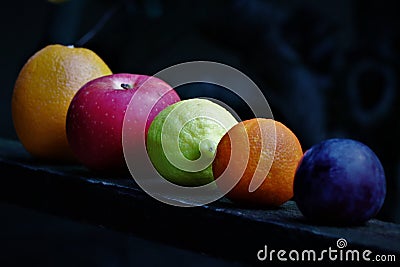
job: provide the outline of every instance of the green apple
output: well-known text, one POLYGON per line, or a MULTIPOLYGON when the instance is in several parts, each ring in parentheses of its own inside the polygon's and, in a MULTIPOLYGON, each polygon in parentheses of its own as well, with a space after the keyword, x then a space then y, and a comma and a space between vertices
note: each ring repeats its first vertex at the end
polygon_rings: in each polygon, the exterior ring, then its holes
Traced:
POLYGON ((207 184, 214 181, 211 164, 214 158, 217 146, 220 140, 225 133, 238 122, 230 112, 220 105, 209 100, 197 98, 183 100, 169 106, 163 110, 156 116, 151 124, 148 132, 146 145, 149 157, 153 165, 160 175, 172 183, 183 186, 199 186, 207 184))

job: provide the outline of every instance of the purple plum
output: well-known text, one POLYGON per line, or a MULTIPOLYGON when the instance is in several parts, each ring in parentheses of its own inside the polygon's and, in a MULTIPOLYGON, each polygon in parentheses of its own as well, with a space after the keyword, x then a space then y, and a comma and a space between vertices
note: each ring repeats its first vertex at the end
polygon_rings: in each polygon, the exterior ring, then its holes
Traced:
POLYGON ((306 218, 312 221, 325 224, 338 225, 357 225, 362 224, 375 216, 379 211, 383 205, 386 194, 386 183, 384 171, 381 163, 376 155, 369 147, 362 143, 351 139, 328 139, 313 146, 305 152, 296 171, 294 182, 294 199, 299 209, 306 218))

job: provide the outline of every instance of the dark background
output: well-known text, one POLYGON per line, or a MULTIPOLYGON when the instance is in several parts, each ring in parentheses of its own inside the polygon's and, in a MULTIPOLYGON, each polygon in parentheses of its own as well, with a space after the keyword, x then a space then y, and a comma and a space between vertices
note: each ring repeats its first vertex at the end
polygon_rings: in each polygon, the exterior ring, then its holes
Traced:
MULTIPOLYGON (((107 63, 114 73, 125 72, 151 75, 174 64, 196 60, 208 60, 224 63, 236 68, 250 77, 263 91, 271 106, 275 118, 290 127, 299 138, 304 150, 324 139, 332 137, 346 137, 362 141, 373 149, 381 160, 386 173, 388 187, 387 198, 378 218, 387 221, 400 222, 400 154, 399 83, 400 17, 394 1, 344 0, 264 0, 199 1, 133 0, 118 1, 72 0, 56 5, 43 0, 22 0, 3 3, 0 11, 1 43, 0 48, 2 88, 0 92, 0 138, 17 139, 12 124, 10 108, 12 89, 19 71, 27 59, 38 50, 50 43, 72 44, 92 49, 107 63)), ((45 249, 57 243, 45 229, 57 227, 59 241, 63 244, 80 242, 79 234, 72 235, 70 228, 74 233, 93 231, 104 237, 106 250, 114 251, 108 240, 124 240, 128 238, 97 229, 87 230, 86 226, 47 217, 4 204, 0 206, 2 219, 0 237, 7 233, 6 245, 13 244, 17 250, 23 249, 26 239, 32 239, 26 246, 41 246, 45 249), (31 224, 38 226, 22 232, 20 228, 31 224), (21 242, 10 242, 17 237, 21 242)), ((209 85, 198 85, 190 89, 180 90, 181 97, 206 96, 218 98, 232 106, 242 119, 252 118, 252 114, 237 98, 209 85)), ((141 244, 150 251, 161 245, 135 239, 125 245, 125 249, 141 244)), ((158 250, 170 255, 185 253, 188 258, 197 256, 167 248, 158 250)), ((128 260, 119 254, 111 253, 110 259, 128 260)), ((209 259, 212 263, 224 265, 226 263, 209 259)))

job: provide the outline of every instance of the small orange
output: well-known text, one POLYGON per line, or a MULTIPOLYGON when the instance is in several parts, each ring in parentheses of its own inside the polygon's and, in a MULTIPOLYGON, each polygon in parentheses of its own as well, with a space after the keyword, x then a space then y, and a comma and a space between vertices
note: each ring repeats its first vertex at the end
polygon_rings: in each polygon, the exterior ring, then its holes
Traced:
MULTIPOLYGON (((254 118, 237 124, 226 133, 218 144, 216 156, 213 162, 213 173, 216 180, 223 173, 228 176, 230 180, 240 178, 239 182, 227 193, 226 197, 235 202, 246 204, 269 207, 277 207, 292 198, 293 194, 293 184, 295 172, 298 164, 303 154, 300 142, 293 132, 280 122, 271 119, 259 118, 254 118), (233 159, 232 148, 239 150, 239 156, 233 159), (252 179, 260 179, 258 184, 252 188, 251 183, 252 179)), ((225 190, 227 185, 217 182, 217 184, 221 189, 225 190)))
POLYGON ((69 105, 77 90, 87 82, 101 76, 111 74, 111 71, 101 58, 91 50, 84 48, 77 48, 55 44, 45 47, 30 57, 21 70, 15 83, 12 99, 12 114, 14 126, 19 139, 27 151, 36 157, 55 160, 73 160, 73 155, 68 145, 66 134, 66 116, 69 105))

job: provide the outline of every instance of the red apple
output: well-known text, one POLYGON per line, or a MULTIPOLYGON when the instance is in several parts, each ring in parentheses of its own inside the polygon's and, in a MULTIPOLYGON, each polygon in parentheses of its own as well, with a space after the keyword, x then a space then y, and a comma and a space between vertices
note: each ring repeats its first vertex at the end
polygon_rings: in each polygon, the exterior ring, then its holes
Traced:
POLYGON ((140 94, 135 96, 134 103, 131 103, 130 108, 141 110, 141 107, 153 107, 149 114, 144 114, 138 118, 145 127, 145 136, 147 136, 147 130, 156 115, 166 107, 181 100, 175 90, 165 82, 157 78, 144 75, 121 73, 101 77, 93 80, 85 84, 75 95, 70 104, 67 115, 66 128, 67 136, 70 147, 77 158, 82 164, 91 169, 96 170, 111 170, 122 169, 126 166, 123 153, 122 142, 122 130, 124 117, 128 106, 134 94, 140 94))

